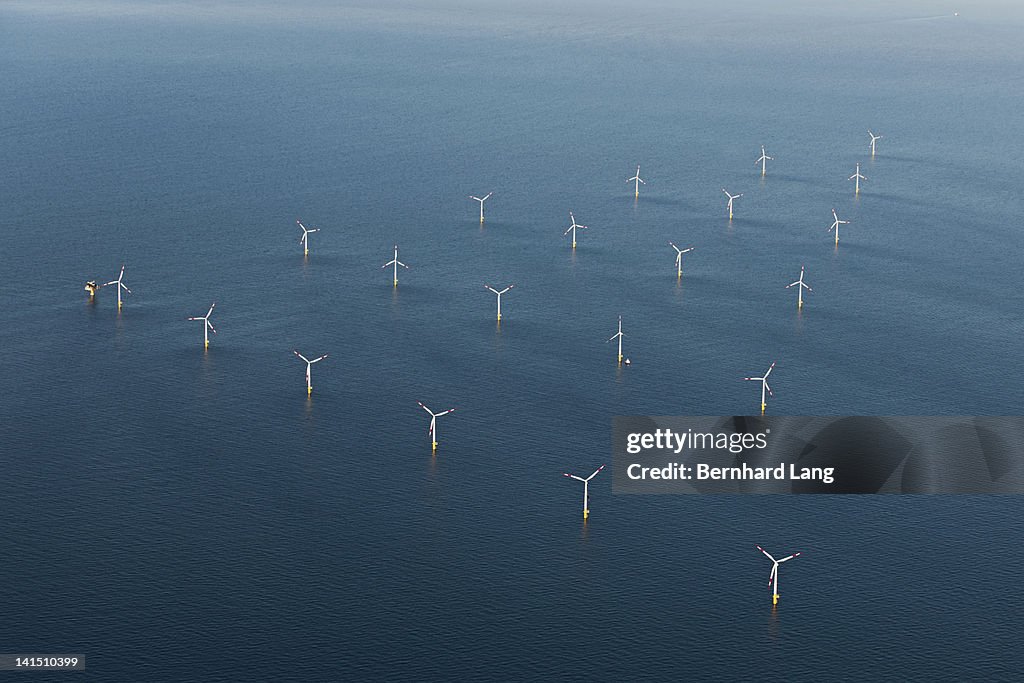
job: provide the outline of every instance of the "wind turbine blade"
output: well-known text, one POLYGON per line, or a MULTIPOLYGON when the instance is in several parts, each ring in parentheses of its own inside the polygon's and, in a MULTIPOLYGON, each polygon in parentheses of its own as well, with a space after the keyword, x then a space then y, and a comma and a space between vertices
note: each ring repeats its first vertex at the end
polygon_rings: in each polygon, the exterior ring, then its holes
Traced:
POLYGON ((206 324, 213 333, 216 334, 216 330, 212 324, 207 320, 206 319, 206 324))
POLYGON ((216 304, 215 305, 215 301, 211 306, 208 312, 206 317, 208 318, 212 313, 214 309, 216 304))
POLYGON ((605 464, 602 464, 599 468, 592 473, 586 480, 587 481, 591 480, 594 477, 605 468, 605 464))
POLYGON ((775 558, 762 548, 758 545, 754 546, 770 559, 774 562, 775 562, 775 558))
POLYGON ((298 350, 293 350, 293 353, 298 357, 304 361, 308 363, 309 363, 308 359, 297 351, 298 350))
POLYGON ((427 412, 433 416, 434 415, 430 410, 430 409, 425 406, 422 402, 417 401, 418 405, 422 408, 427 412))
POLYGON ((774 396, 770 387, 765 380, 761 380, 764 382, 764 386, 765 388, 768 392, 769 396, 773 397, 774 396))

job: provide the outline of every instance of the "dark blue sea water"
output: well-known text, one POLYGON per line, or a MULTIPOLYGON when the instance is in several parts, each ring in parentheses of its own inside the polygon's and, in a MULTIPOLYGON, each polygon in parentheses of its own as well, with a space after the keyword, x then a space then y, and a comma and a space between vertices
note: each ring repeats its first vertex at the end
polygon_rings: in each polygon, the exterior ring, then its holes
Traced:
POLYGON ((469 680, 1020 680, 1020 501, 1017 497, 613 496, 609 476, 593 480, 590 523, 580 520, 578 487, 562 471, 588 472, 609 458, 612 415, 727 415, 757 412, 758 388, 740 380, 777 361, 768 412, 795 415, 1006 415, 1022 409, 1021 164, 1024 12, 1013 3, 772 3, 439 3, 71 2, 18 0, 0 5, 0 388, 0 652, 80 652, 92 681, 469 680), (767 561, 753 546, 804 555, 782 567, 782 600, 771 610, 767 561), (82 283, 113 280, 123 262, 131 293, 119 315, 110 286, 90 305, 82 283), (418 402, 458 411, 442 419, 436 458, 418 402), (331 357, 314 367, 312 400, 292 350, 331 357), (407 265, 396 292, 382 267, 396 242, 407 265), (629 368, 617 368, 610 338, 622 314, 629 368), (570 209, 587 226, 574 254, 563 234, 570 209), (217 332, 205 354, 198 322, 213 300, 217 332), (799 315, 791 288, 802 264, 812 291, 799 315), (485 284, 517 286, 504 297, 500 329, 485 284), (694 248, 677 283, 669 241, 694 248), (320 227, 303 259, 295 219, 320 227), (483 228, 468 195, 493 191, 483 228), (868 179, 857 199, 847 178, 859 160, 868 179), (833 207, 846 220, 837 250, 828 231, 833 207), (763 143, 774 158, 763 181, 754 162, 763 143), (729 222, 721 188, 743 193, 729 222), (625 181, 641 165, 640 201, 625 181), (866 129, 885 135, 871 160, 866 129))

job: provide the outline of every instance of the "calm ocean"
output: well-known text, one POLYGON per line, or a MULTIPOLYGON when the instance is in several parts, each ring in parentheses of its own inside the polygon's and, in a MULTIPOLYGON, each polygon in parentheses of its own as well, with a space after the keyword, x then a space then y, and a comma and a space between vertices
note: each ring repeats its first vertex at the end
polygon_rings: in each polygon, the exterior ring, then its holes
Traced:
POLYGON ((1 653, 81 653, 94 681, 387 680, 1019 680, 1024 601, 1019 588, 1021 499, 1007 496, 613 496, 607 472, 592 481, 590 523, 580 519, 580 487, 562 472, 588 473, 609 459, 612 415, 728 415, 758 412, 759 388, 740 379, 776 364, 767 412, 786 415, 1014 415, 1024 403, 1020 237, 1024 81, 1023 10, 1014 3, 861 2, 838 8, 811 1, 711 3, 314 2, 72 2, 0 2, 0 415, 1 653), (782 567, 780 605, 772 611, 767 561, 753 546, 802 556, 782 567), (89 303, 82 283, 115 279, 123 262, 129 294, 119 315, 112 286, 89 303), (435 458, 420 402, 444 411, 435 458), (312 399, 293 351, 330 358, 314 366, 312 399), (616 368, 613 335, 621 315, 630 367, 616 368), (404 264, 397 291, 383 268, 397 243, 404 264), (802 264, 811 291, 800 314, 791 288, 802 264), (203 353, 200 316, 216 301, 210 351, 203 353), (693 248, 677 283, 670 241, 693 248), (500 328, 486 284, 507 287, 500 328), (296 219, 320 228, 303 258, 296 219), (570 210, 585 225, 574 253, 566 236, 570 210), (482 227, 470 196, 493 191, 482 227), (829 232, 833 207, 845 220, 837 249, 829 232), (636 202, 628 179, 639 163, 645 183, 636 202), (856 198, 849 177, 858 161, 867 180, 856 198), (730 223, 721 189, 742 194, 730 223), (763 143, 773 159, 763 180, 755 163, 763 143), (885 135, 871 159, 867 129, 885 135))

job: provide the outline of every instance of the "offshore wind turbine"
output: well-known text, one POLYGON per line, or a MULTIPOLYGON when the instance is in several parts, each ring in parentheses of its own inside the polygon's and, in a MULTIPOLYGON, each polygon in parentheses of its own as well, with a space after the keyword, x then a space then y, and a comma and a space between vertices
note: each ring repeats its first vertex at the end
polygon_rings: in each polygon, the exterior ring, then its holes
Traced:
POLYGON ((393 260, 388 262, 382 266, 382 269, 390 266, 394 266, 393 279, 393 286, 397 287, 398 282, 397 275, 397 268, 399 265, 407 269, 410 267, 398 260, 398 248, 396 244, 394 247, 394 256, 393 260))
POLYGON ((476 196, 469 196, 469 198, 473 199, 479 202, 480 206, 480 223, 484 223, 484 203, 487 199, 491 197, 493 193, 493 191, 481 198, 476 196))
POLYGON ((723 188, 722 191, 727 195, 728 199, 727 207, 729 215, 729 219, 732 220, 733 216, 733 204, 734 200, 743 196, 743 193, 733 196, 728 191, 723 188))
POLYGON ((675 264, 677 265, 677 278, 681 278, 682 271, 681 267, 682 261, 682 255, 689 252, 693 251, 693 247, 682 249, 678 248, 674 243, 670 241, 669 244, 674 248, 677 253, 677 256, 675 260, 675 264))
POLYGON ((626 182, 635 182, 635 197, 638 198, 639 194, 639 184, 646 184, 645 181, 640 178, 639 174, 640 170, 640 166, 638 165, 635 177, 628 178, 626 182))
POLYGON ((850 176, 848 179, 851 180, 855 180, 855 194, 859 196, 859 188, 861 179, 866 180, 868 178, 860 173, 860 165, 857 161, 855 174, 850 176))
POLYGON ((767 378, 770 374, 775 364, 773 361, 771 365, 763 377, 744 377, 743 380, 748 381, 760 381, 762 385, 761 396, 761 413, 764 414, 766 406, 766 395, 765 397, 766 390, 768 395, 773 396, 770 388, 767 382, 767 378))
POLYGON ((875 156, 876 148, 876 141, 884 137, 883 135, 874 135, 870 129, 867 131, 871 139, 870 141, 871 155, 873 157, 875 156))
POLYGON ((782 563, 800 556, 802 553, 798 552, 784 558, 777 560, 770 554, 758 545, 756 547, 773 562, 768 585, 773 591, 773 605, 777 604, 779 598, 778 579, 778 573, 779 565, 782 563))
POLYGON ((607 343, 617 338, 618 340, 618 363, 621 364, 623 359, 622 348, 622 341, 624 334, 622 331, 622 327, 621 314, 618 321, 618 332, 605 342, 607 343))
POLYGON ((204 348, 209 348, 209 339, 208 335, 209 331, 213 331, 216 335, 216 331, 210 322, 209 319, 215 307, 215 302, 213 302, 206 316, 196 317, 188 317, 189 321, 204 321, 204 348))
POLYGON ((838 246, 839 238, 839 225, 844 224, 849 224, 851 221, 839 219, 834 208, 833 207, 832 211, 834 219, 833 223, 829 229, 830 233, 834 228, 835 232, 835 242, 838 246))
POLYGON ((512 289, 516 285, 511 284, 504 289, 499 291, 493 288, 489 285, 485 283, 484 287, 497 295, 497 321, 500 322, 501 320, 501 295, 512 289))
POLYGON ((421 402, 416 401, 426 412, 428 412, 431 416, 430 426, 428 432, 432 439, 432 452, 436 452, 438 443, 437 438, 436 419, 455 411, 454 407, 439 413, 435 413, 428 408, 421 402))
POLYGON ((587 226, 577 224, 572 211, 570 211, 571 225, 563 234, 564 236, 572 232, 572 248, 575 249, 576 247, 576 230, 582 230, 587 229, 587 226))
POLYGON ((306 363, 306 374, 305 374, 307 385, 307 396, 311 395, 312 388, 311 383, 311 365, 321 361, 328 357, 328 353, 312 360, 307 359, 304 355, 300 354, 297 350, 293 350, 293 353, 300 359, 306 363))
POLYGON ((122 307, 122 289, 130 294, 131 290, 123 283, 123 277, 125 269, 125 265, 123 264, 118 277, 117 280, 106 283, 102 286, 117 285, 118 305, 118 310, 120 311, 122 307))
POLYGON ((599 468, 592 473, 589 477, 585 478, 569 473, 563 473, 564 476, 584 482, 583 519, 587 520, 589 516, 589 481, 595 477, 598 473, 604 469, 605 465, 603 463, 599 468))
POLYGON ((755 161, 755 165, 760 163, 762 167, 762 177, 766 176, 766 160, 774 160, 773 157, 767 156, 766 154, 764 145, 761 145, 762 152, 760 157, 755 161))
POLYGON ((303 230, 303 235, 299 240, 299 244, 303 244, 304 250, 304 255, 308 255, 309 251, 309 244, 308 235, 321 230, 318 228, 308 229, 298 220, 296 220, 297 225, 303 230))
POLYGON ((809 291, 814 291, 803 281, 804 271, 804 265, 801 266, 800 276, 798 280, 786 286, 787 289, 794 286, 798 286, 798 309, 802 309, 802 292, 805 287, 809 291))

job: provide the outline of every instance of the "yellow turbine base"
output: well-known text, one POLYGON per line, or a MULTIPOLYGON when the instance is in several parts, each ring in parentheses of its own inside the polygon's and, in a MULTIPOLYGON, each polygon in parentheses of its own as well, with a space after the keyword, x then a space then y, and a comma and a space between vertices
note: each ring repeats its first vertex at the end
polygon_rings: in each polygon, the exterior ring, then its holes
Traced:
POLYGON ((589 515, 589 510, 587 509, 586 508, 583 512, 583 516, 585 520, 588 519, 589 515))
POLYGON ((776 594, 774 595, 773 596, 773 605, 776 605, 778 602, 779 596, 780 595, 776 594))
POLYGON ((398 283, 397 279, 395 279, 392 286, 397 287, 398 283))
POLYGON ((576 243, 577 242, 573 241, 572 246, 573 249, 577 248, 576 247, 576 243))
POLYGON ((501 314, 497 315, 497 321, 500 321, 501 319, 501 315, 499 315, 501 314))
POLYGON ((799 302, 798 303, 798 309, 802 308, 802 301, 801 301, 799 302))
POLYGON ((311 395, 312 388, 310 387, 312 386, 308 386, 307 389, 307 396, 311 395))
POLYGON ((204 345, 208 350, 209 344, 208 340, 204 342, 204 345))
POLYGON ((761 411, 762 415, 765 413, 766 405, 767 404, 763 403, 761 405, 761 411))

